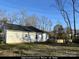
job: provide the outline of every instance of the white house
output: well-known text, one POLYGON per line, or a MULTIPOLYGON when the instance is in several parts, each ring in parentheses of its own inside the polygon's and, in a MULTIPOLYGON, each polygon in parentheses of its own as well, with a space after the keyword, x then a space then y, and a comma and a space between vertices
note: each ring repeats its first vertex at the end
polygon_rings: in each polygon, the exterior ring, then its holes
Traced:
POLYGON ((4 43, 13 44, 21 43, 30 42, 42 42, 46 41, 49 37, 46 32, 38 29, 32 26, 24 26, 12 24, 5 24, 4 27, 4 39, 2 39, 6 42, 4 43))

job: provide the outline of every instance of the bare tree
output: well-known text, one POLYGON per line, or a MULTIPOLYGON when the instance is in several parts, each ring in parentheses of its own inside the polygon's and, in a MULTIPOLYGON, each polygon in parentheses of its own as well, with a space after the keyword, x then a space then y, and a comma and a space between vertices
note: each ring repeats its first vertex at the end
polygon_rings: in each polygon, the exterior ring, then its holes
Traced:
POLYGON ((15 12, 13 13, 8 17, 9 23, 13 24, 17 24, 27 26, 33 26, 45 31, 51 31, 52 23, 52 21, 46 17, 45 16, 37 17, 39 16, 32 14, 34 15, 28 16, 26 12, 26 11, 23 10, 18 13, 15 12))
POLYGON ((73 14, 74 26, 74 38, 76 38, 76 25, 75 14, 75 4, 76 0, 72 0, 72 4, 73 10, 73 14))
POLYGON ((56 0, 56 3, 58 7, 57 9, 58 9, 63 17, 65 22, 67 25, 67 27, 70 27, 71 31, 71 40, 72 38, 72 29, 70 19, 68 13, 65 9, 64 4, 62 0, 56 0))
POLYGON ((25 10, 21 10, 19 13, 19 17, 20 15, 18 22, 19 25, 24 25, 25 27, 26 21, 28 16, 26 11, 25 10))
POLYGON ((47 31, 52 31, 52 23, 51 19, 48 19, 48 24, 49 30, 47 31))
POLYGON ((6 18, 6 12, 4 10, 0 10, 0 20, 2 20, 5 16, 6 18))
POLYGON ((8 16, 9 23, 13 24, 24 25, 24 20, 26 19, 27 15, 26 11, 25 10, 21 10, 17 12, 13 12, 10 14, 8 16))
POLYGON ((18 17, 15 11, 14 13, 12 13, 9 17, 8 15, 8 19, 9 23, 13 24, 17 24, 18 20, 18 17))
POLYGON ((76 33, 76 18, 75 20, 76 16, 76 12, 77 13, 79 14, 79 10, 78 9, 79 5, 79 1, 77 0, 72 0, 72 2, 73 14, 74 26, 74 39, 76 36, 75 37, 76 33))
POLYGON ((48 17, 43 16, 41 17, 40 18, 40 22, 39 22, 41 30, 47 31, 51 31, 52 26, 52 22, 51 19, 46 18, 48 17))
POLYGON ((37 17, 34 15, 30 16, 28 16, 25 20, 25 25, 28 26, 32 26, 36 27, 37 23, 37 17))

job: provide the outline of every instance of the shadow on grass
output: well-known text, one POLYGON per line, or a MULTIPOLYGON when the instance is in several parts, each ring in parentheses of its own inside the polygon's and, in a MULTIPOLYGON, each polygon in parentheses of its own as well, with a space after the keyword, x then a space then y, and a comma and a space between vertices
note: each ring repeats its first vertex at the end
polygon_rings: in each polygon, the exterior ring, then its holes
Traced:
POLYGON ((52 46, 63 46, 74 47, 79 47, 79 43, 66 43, 68 44, 64 43, 52 43, 48 42, 50 43, 44 42, 40 43, 37 44, 44 44, 52 46))
MULTIPOLYGON (((79 44, 74 43, 66 45, 65 44, 47 43, 46 42, 35 42, 35 43, 22 43, 22 44, 4 44, 4 45, 2 45, 0 44, 0 50, 11 50, 14 53, 19 55, 31 55, 31 53, 28 53, 28 51, 31 51, 34 52, 34 51, 37 52, 37 53, 34 53, 34 54, 38 54, 39 55, 39 54, 41 55, 40 53, 44 53, 44 54, 53 55, 53 53, 55 53, 56 50, 56 53, 60 52, 59 53, 61 52, 62 53, 64 54, 65 52, 63 52, 67 50, 68 51, 72 52, 72 51, 74 52, 76 51, 79 52, 79 50, 78 50, 79 48, 77 49, 74 48, 74 47, 79 47, 79 44), (59 47, 55 47, 55 46, 59 46, 59 47), (65 48, 65 46, 68 46, 65 48), (38 53, 39 51, 40 53, 38 53), (63 47, 62 46, 63 46, 63 47), (45 48, 44 48, 45 47, 45 48)), ((33 54, 33 53, 32 54, 33 54)))
POLYGON ((79 47, 79 44, 75 43, 65 44, 61 44, 53 43, 41 42, 36 42, 32 43, 28 43, 16 44, 7 44, 1 45, 0 43, 0 50, 6 50, 4 49, 8 50, 14 48, 16 48, 20 50, 21 49, 28 50, 34 48, 40 44, 42 45, 55 46, 61 46, 74 47, 79 47))

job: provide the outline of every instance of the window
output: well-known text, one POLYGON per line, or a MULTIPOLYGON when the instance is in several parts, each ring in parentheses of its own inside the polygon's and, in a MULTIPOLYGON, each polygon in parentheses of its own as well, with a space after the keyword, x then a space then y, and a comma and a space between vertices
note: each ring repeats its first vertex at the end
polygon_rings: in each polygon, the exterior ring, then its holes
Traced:
POLYGON ((25 37, 28 37, 27 33, 26 35, 25 33, 25 37))
POLYGON ((38 35, 36 33, 36 39, 38 39, 38 35))

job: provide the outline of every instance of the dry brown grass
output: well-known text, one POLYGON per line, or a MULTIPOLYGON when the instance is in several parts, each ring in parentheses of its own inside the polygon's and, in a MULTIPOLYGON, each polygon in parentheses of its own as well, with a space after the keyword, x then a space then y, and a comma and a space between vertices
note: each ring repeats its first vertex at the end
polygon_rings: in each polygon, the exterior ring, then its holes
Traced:
POLYGON ((6 44, 2 45, 1 43, 0 47, 0 56, 79 56, 79 47, 67 46, 56 46, 44 44, 36 44, 33 43, 29 44, 22 44, 12 45, 6 44))

